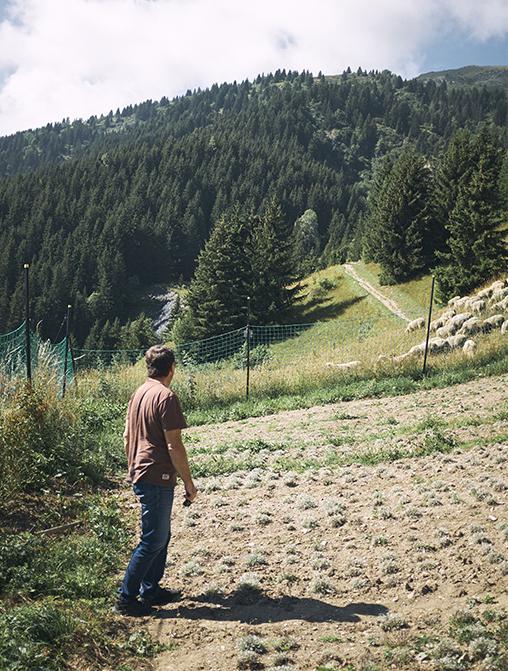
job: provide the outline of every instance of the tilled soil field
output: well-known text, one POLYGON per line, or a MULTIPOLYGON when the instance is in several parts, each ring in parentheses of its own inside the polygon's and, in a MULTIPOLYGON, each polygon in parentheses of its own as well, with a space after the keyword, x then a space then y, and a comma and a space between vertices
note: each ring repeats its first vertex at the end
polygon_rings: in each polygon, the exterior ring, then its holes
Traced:
POLYGON ((163 608, 146 622, 153 636, 166 647, 153 664, 160 671, 234 670, 238 669, 376 671, 381 669, 508 670, 508 519, 506 507, 508 488, 508 379, 507 375, 401 397, 356 401, 188 430, 186 436, 200 490, 199 499, 188 509, 181 507, 183 488, 177 490, 166 585, 183 590, 183 600, 163 608))

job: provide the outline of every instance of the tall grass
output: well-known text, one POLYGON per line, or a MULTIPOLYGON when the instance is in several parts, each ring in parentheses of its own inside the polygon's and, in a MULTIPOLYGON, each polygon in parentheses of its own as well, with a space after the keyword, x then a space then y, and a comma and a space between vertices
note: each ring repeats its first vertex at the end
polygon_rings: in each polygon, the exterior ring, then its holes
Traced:
MULTIPOLYGON (((12 395, 0 402, 0 670, 5 671, 61 671, 79 668, 94 670, 119 667, 138 655, 149 656, 158 650, 144 632, 132 634, 129 628, 111 616, 111 605, 115 596, 117 574, 128 553, 130 539, 110 477, 116 478, 123 461, 121 434, 117 424, 124 408, 104 396, 59 399, 52 378, 39 368, 33 388, 18 380, 13 382, 12 395)), ((142 662, 135 661, 134 668, 146 668, 142 662)))
MULTIPOLYGON (((174 385, 190 423, 196 424, 263 415, 280 410, 302 408, 320 404, 370 396, 393 395, 436 386, 445 386, 472 379, 481 374, 500 374, 508 371, 508 340, 499 331, 476 339, 478 346, 474 358, 467 358, 461 350, 429 356, 426 378, 422 376, 422 356, 396 364, 390 361, 377 362, 378 354, 401 353, 424 338, 422 332, 407 334, 399 323, 388 320, 379 323, 365 336, 359 336, 357 325, 345 324, 336 342, 322 343, 317 325, 314 337, 311 329, 295 339, 272 346, 268 360, 251 370, 251 387, 249 401, 245 397, 246 372, 227 361, 200 366, 177 367, 174 385), (362 364, 353 370, 341 370, 325 365, 358 359, 362 364)), ((78 394, 90 404, 108 402, 112 410, 125 408, 131 393, 145 378, 145 365, 141 362, 135 366, 90 372, 79 378, 78 394)))

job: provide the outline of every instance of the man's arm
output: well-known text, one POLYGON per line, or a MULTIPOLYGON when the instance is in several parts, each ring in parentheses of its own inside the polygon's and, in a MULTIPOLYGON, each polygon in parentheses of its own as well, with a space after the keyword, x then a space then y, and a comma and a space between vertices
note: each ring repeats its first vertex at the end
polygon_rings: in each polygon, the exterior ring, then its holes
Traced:
POLYGON ((123 436, 124 443, 124 447, 127 458, 128 458, 128 440, 129 436, 128 429, 128 412, 125 419, 125 426, 123 436))
POLYGON ((181 429, 175 429, 164 431, 170 457, 174 467, 180 477, 184 483, 186 492, 186 498, 192 502, 196 498, 197 492, 193 482, 188 461, 187 453, 181 437, 181 429))

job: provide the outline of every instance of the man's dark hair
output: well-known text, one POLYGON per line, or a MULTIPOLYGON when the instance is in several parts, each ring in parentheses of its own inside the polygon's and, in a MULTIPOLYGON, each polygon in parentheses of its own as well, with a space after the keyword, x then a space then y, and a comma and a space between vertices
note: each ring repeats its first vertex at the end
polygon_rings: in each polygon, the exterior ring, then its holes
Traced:
POLYGON ((173 351, 167 347, 160 345, 155 345, 148 349, 145 354, 145 359, 147 367, 148 377, 153 378, 166 377, 175 361, 175 356, 173 351))

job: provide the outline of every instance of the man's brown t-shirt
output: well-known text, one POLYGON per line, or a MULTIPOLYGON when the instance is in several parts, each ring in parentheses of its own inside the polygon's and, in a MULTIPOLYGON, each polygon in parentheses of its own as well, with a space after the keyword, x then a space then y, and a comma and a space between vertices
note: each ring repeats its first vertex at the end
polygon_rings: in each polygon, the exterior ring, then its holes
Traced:
POLYGON ((158 380, 149 378, 145 383, 138 388, 129 401, 127 416, 127 451, 129 480, 134 484, 141 481, 151 484, 170 486, 176 484, 176 471, 171 461, 164 433, 165 430, 184 429, 187 425, 178 398, 175 393, 166 387, 158 380))

